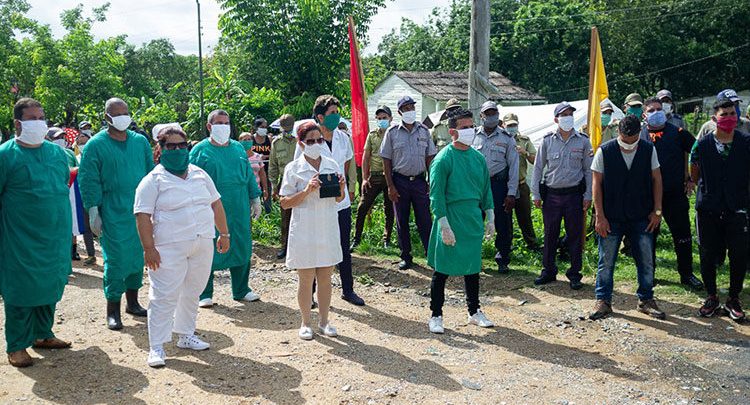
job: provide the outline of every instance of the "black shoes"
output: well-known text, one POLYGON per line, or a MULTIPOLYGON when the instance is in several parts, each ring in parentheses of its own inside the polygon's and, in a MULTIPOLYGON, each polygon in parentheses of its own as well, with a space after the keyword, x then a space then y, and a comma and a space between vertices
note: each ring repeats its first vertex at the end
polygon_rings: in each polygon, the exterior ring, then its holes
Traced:
POLYGON ((276 259, 279 260, 284 259, 286 256, 286 249, 281 249, 283 250, 279 250, 276 255, 276 259))
POLYGON ((543 273, 543 274, 538 277, 534 280, 534 284, 537 285, 542 285, 550 283, 555 281, 556 280, 556 276, 543 273))
POLYGON ((696 290, 702 290, 704 286, 702 282, 695 275, 691 274, 686 278, 681 278, 681 284, 696 290))
POLYGON ((351 292, 346 294, 342 294, 341 298, 345 301, 346 301, 356 306, 364 306, 365 304, 364 300, 355 293, 351 292))
POLYGON ((81 259, 81 258, 78 252, 74 251, 71 256, 72 260, 75 261, 80 261, 81 259))
POLYGON ((569 284, 571 289, 574 290, 579 290, 583 287, 583 283, 579 280, 575 280, 577 281, 570 281, 569 284))
POLYGON ((113 302, 107 301, 107 325, 108 329, 113 330, 120 330, 124 327, 121 321, 120 308, 120 302, 113 302))
POLYGON ((410 269, 413 263, 411 260, 403 260, 398 264, 399 270, 405 270, 410 269))
POLYGON ((147 317, 147 310, 140 305, 138 301, 138 290, 127 290, 125 294, 127 303, 125 312, 134 316, 141 317, 147 317))
POLYGON ((508 274, 510 271, 508 265, 498 263, 498 274, 508 274))

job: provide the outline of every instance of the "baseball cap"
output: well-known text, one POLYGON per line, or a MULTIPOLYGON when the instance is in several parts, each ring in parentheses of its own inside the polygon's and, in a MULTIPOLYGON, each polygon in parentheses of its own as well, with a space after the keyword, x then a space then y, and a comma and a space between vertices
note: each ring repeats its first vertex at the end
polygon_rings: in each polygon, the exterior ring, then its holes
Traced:
POLYGON ((518 117, 515 113, 509 113, 504 116, 502 120, 505 124, 506 125, 517 125, 518 123, 518 117))
POLYGON ((64 130, 58 127, 50 127, 47 132, 46 137, 49 138, 54 138, 58 136, 62 133, 64 133, 64 130))
POLYGON ((452 98, 448 100, 445 107, 446 110, 454 108, 461 107, 459 100, 455 98, 452 98))
POLYGON ((294 116, 290 114, 283 114, 279 119, 279 124, 281 128, 287 131, 291 131, 293 128, 295 120, 294 121, 294 116))
POLYGON ((416 102, 414 99, 407 95, 405 95, 398 101, 397 106, 400 111, 403 106, 404 106, 412 104, 416 104, 416 102))
POLYGON ((92 126, 93 125, 89 122, 87 121, 83 121, 79 123, 78 128, 79 129, 84 129, 82 128, 88 125, 88 126, 92 126))
POLYGON ((731 89, 725 89, 718 93, 716 99, 716 103, 722 103, 726 101, 737 102, 742 102, 742 100, 737 94, 735 90, 731 89))
POLYGON ((480 110, 482 113, 488 110, 493 110, 491 109, 498 110, 498 107, 496 102, 490 100, 483 103, 480 110))
POLYGON ((610 110, 614 111, 614 107, 611 102, 607 99, 608 100, 603 100, 600 104, 600 109, 601 111, 610 110))
POLYGON ((632 93, 627 96, 625 100, 625 104, 629 106, 639 106, 643 105, 643 99, 641 95, 637 93, 632 93))
POLYGON ((378 106, 375 112, 376 115, 381 112, 385 113, 390 117, 392 117, 392 113, 389 107, 384 105, 378 106))
POLYGON ((560 115, 563 112, 568 109, 573 109, 571 110, 576 111, 576 108, 575 108, 566 101, 563 101, 557 105, 554 110, 554 116, 556 117, 560 115))
POLYGON ((663 89, 656 93, 656 98, 660 100, 663 98, 668 98, 671 100, 673 100, 673 96, 670 90, 663 89))

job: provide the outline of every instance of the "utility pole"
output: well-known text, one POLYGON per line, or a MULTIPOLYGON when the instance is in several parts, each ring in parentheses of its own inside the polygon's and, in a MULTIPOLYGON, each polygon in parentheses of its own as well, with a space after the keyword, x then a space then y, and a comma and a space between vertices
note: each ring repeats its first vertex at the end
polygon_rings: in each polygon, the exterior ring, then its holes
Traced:
POLYGON ((498 93, 498 89, 489 81, 489 56, 490 26, 490 4, 489 0, 473 0, 471 13, 470 59, 468 77, 469 81, 468 94, 468 106, 470 111, 474 114, 476 120, 479 116, 479 111, 482 103, 488 99, 490 95, 498 93))
POLYGON ((199 0, 196 0, 197 7, 198 25, 199 67, 200 96, 200 116, 199 123, 203 137, 204 139, 206 136, 206 127, 204 124, 204 119, 205 115, 204 108, 204 85, 202 51, 201 19, 200 14, 200 4, 199 0))

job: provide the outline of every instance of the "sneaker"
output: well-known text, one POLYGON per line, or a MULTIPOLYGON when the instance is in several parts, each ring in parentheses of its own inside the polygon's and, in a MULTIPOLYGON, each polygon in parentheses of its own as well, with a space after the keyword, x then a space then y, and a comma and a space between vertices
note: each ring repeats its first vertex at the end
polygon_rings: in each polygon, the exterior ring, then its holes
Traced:
POLYGON ((468 320, 469 324, 476 325, 483 328, 489 328, 494 327, 494 323, 489 320, 481 310, 477 310, 477 311, 474 315, 470 315, 468 320))
POLYGON ((85 265, 95 265, 97 262, 97 260, 95 256, 89 256, 84 262, 85 265))
POLYGON ((728 298, 725 304, 725 308, 728 314, 731 319, 737 322, 742 322, 745 318, 745 314, 741 307, 741 303, 738 298, 728 298))
POLYGON ((365 304, 364 300, 355 293, 353 292, 346 294, 342 294, 341 298, 345 301, 350 303, 356 306, 364 306, 365 304))
POLYGON ((604 300, 597 300, 595 305, 594 310, 589 316, 589 320, 597 320, 602 319, 612 314, 612 309, 610 303, 604 300))
POLYGON ((252 291, 250 291, 241 299, 238 301, 251 302, 259 301, 261 297, 259 295, 252 291))
POLYGON ((330 325, 330 323, 323 326, 319 325, 319 332, 324 335, 330 337, 338 337, 336 328, 330 325))
POLYGON ((715 315, 716 311, 720 309, 720 303, 716 295, 711 295, 706 298, 703 304, 700 308, 698 312, 699 316, 704 317, 711 317, 715 315))
POLYGON ((187 349, 198 351, 206 350, 210 348, 210 344, 201 340, 201 339, 194 335, 180 335, 177 344, 176 344, 178 348, 187 349))
POLYGON ((164 351, 162 346, 157 346, 159 347, 154 347, 150 348, 149 354, 147 360, 147 364, 151 367, 157 368, 165 366, 166 355, 164 351))
POLYGON ((428 324, 429 326, 429 330, 431 333, 442 334, 444 333, 443 320, 442 316, 437 316, 439 317, 431 317, 428 324))
POLYGON ((313 338, 313 332, 311 328, 306 326, 302 326, 299 330, 298 334, 301 339, 304 340, 312 340, 313 338))
POLYGON ((214 305, 212 299, 210 298, 204 298, 206 299, 201 299, 199 302, 199 307, 202 308, 209 308, 213 306, 214 305))
POLYGON ((639 301, 637 309, 641 312, 650 316, 657 319, 665 319, 666 317, 665 312, 659 309, 654 299, 650 299, 645 301, 639 301))
POLYGON ((704 286, 703 283, 694 275, 692 274, 687 277, 683 278, 681 278, 681 284, 693 289, 698 290, 702 290, 704 286))
POLYGON ((410 260, 403 260, 399 262, 398 266, 399 270, 406 270, 411 268, 413 264, 414 263, 410 260))

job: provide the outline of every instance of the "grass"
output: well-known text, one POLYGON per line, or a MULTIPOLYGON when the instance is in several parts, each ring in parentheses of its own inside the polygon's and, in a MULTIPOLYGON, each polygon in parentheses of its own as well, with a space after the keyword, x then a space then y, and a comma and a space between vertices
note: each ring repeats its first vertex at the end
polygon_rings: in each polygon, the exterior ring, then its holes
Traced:
MULTIPOLYGON (((671 233, 664 222, 661 233, 657 242, 656 279, 655 296, 659 298, 682 303, 698 304, 704 297, 704 292, 693 292, 683 287, 676 269, 676 256, 673 249, 671 233)), ((380 197, 365 224, 363 236, 357 253, 365 256, 396 261, 400 260, 395 224, 390 247, 385 249, 382 242, 385 217, 380 197)), ((541 254, 527 250, 514 217, 514 236, 511 257, 511 270, 527 278, 529 287, 533 285, 533 278, 537 276, 541 268, 541 254)), ((253 239, 258 243, 269 246, 280 246, 280 210, 276 203, 270 214, 266 214, 253 224, 253 239)), ((625 285, 634 293, 637 286, 635 265, 633 259, 624 255, 619 255, 614 276, 616 289, 625 285)), ((595 239, 591 235, 586 241, 583 257, 583 274, 591 280, 595 276, 598 259, 598 253, 595 239)), ((425 259, 414 221, 411 220, 411 238, 415 259, 425 265, 425 259)), ((693 272, 700 278, 699 269, 700 260, 695 235, 695 212, 692 199, 690 214, 694 238, 693 247, 693 272)), ((718 270, 717 283, 721 297, 725 297, 729 285, 728 262, 718 270)), ((494 258, 495 253, 493 241, 485 241, 483 247, 483 260, 485 268, 496 269, 494 258)), ((532 216, 538 240, 543 238, 543 223, 540 209, 532 209, 532 216)), ((569 263, 557 261, 562 280, 569 263)), ((364 285, 373 280, 365 273, 356 279, 364 285)), ((741 297, 743 301, 750 303, 750 296, 746 288, 741 297)), ((356 217, 356 205, 354 205, 352 223, 354 228, 356 217)))

